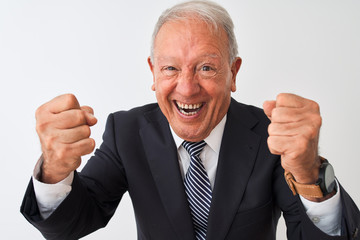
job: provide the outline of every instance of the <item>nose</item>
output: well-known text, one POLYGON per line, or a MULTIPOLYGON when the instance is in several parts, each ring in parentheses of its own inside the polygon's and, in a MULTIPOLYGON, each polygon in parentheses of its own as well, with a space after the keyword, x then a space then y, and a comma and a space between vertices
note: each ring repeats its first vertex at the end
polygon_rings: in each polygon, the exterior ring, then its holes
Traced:
POLYGON ((183 71, 185 70, 183 70, 178 78, 176 89, 178 93, 179 93, 183 96, 187 97, 191 97, 199 93, 201 88, 199 82, 199 80, 195 73, 195 71, 189 70, 183 71))

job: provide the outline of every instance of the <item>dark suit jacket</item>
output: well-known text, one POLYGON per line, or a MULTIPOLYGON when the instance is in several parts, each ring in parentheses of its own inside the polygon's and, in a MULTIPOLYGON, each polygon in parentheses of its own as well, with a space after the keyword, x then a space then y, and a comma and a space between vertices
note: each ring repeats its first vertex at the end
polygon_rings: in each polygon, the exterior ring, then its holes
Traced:
MULTIPOLYGON (((138 239, 173 240, 193 240, 194 236, 192 222, 179 165, 176 147, 166 119, 156 103, 146 106, 112 114, 109 117, 101 146, 80 173, 75 173, 72 190, 68 196, 48 219, 41 221, 31 181, 25 195, 21 209, 25 217, 49 239, 76 239, 107 225, 124 193, 128 191, 133 203, 137 225, 138 239)), ((360 224, 360 212, 347 193, 341 188, 343 211, 343 234, 348 237, 330 237, 323 233, 309 220, 298 197, 293 195, 286 184, 278 156, 270 154, 267 145, 267 128, 269 121, 261 109, 241 104, 232 99, 229 110, 221 146, 208 225, 207 240, 237 239, 252 240, 274 239, 279 216, 282 211, 286 221, 288 238, 293 240, 298 239, 357 239, 352 237, 360 224)))

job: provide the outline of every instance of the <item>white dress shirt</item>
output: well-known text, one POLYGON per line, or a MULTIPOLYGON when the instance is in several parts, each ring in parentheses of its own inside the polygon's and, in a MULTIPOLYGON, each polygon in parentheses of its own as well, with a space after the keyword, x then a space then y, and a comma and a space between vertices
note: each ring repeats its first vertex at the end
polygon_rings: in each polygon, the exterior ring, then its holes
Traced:
MULTIPOLYGON (((319 203, 310 201, 300 196, 302 202, 309 217, 318 228, 329 235, 341 235, 341 215, 342 213, 340 195, 340 191, 337 191, 336 195, 329 199, 319 203)), ((55 184, 48 184, 42 183, 36 179, 36 177, 40 171, 41 159, 40 159, 35 168, 33 176, 34 189, 41 216, 45 219, 50 216, 71 191, 71 185, 73 180, 74 174, 72 173, 66 178, 60 182, 55 184)), ((199 155, 207 172, 212 189, 214 187, 216 171, 218 162, 219 153, 227 116, 225 115, 218 125, 214 128, 208 137, 204 140, 207 144, 199 155)), ((176 135, 172 128, 170 127, 178 152, 179 166, 183 179, 190 164, 190 156, 182 145, 183 139, 176 135)))

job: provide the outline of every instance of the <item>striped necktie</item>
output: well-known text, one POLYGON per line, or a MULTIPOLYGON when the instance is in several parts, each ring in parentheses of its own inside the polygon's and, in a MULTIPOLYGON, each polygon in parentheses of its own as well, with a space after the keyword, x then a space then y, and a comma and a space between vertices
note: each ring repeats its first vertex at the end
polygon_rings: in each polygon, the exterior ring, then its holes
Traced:
POLYGON ((198 142, 192 142, 184 141, 182 144, 185 149, 186 149, 190 156, 190 165, 186 174, 184 182, 186 194, 187 194, 189 205, 191 212, 195 231, 195 235, 197 240, 205 240, 207 231, 207 225, 212 196, 212 192, 210 182, 208 176, 199 156, 206 144, 204 141, 198 142))

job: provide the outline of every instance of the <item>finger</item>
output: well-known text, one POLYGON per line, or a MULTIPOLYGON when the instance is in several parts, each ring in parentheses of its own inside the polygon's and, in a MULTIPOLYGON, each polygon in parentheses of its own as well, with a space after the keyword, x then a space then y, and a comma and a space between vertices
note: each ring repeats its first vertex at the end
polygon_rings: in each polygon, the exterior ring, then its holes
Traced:
POLYGON ((272 154, 279 155, 283 155, 286 151, 288 148, 287 149, 287 144, 291 137, 287 136, 269 136, 267 141, 269 149, 272 154))
POLYGON ((94 139, 90 138, 86 138, 78 141, 74 143, 66 144, 58 144, 58 152, 57 150, 58 159, 62 159, 67 161, 71 159, 75 159, 84 155, 89 154, 93 151, 95 147, 95 143, 94 139))
POLYGON ((307 152, 312 149, 317 148, 312 145, 315 141, 309 141, 305 136, 301 135, 296 135, 294 136, 269 136, 268 139, 268 145, 269 149, 273 154, 280 155, 283 157, 286 156, 290 158, 291 159, 296 159, 303 154, 307 152))
POLYGON ((272 116, 272 122, 285 123, 293 122, 297 122, 303 120, 307 115, 307 113, 303 111, 299 108, 279 107, 277 107, 273 109, 271 114, 272 116))
POLYGON ((77 109, 73 109, 65 111, 59 113, 55 115, 53 120, 54 122, 54 127, 58 129, 69 129, 83 125, 87 124, 87 113, 81 110, 77 109))
POLYGON ((276 103, 276 107, 285 107, 300 108, 304 106, 306 101, 306 99, 294 94, 286 93, 282 93, 278 95, 277 94, 276 103))
POLYGON ((270 100, 272 101, 265 101, 263 104, 264 113, 265 113, 270 120, 271 120, 272 115, 272 111, 276 106, 276 101, 270 100))
POLYGON ((59 142, 62 143, 66 144, 73 143, 77 142, 83 139, 89 138, 91 134, 91 131, 89 126, 87 125, 83 125, 70 129, 68 129, 56 130, 56 134, 59 142))
POLYGON ((90 126, 92 126, 96 124, 97 123, 97 119, 94 116, 94 112, 92 108, 88 106, 82 106, 81 109, 86 112, 85 117, 86 117, 87 123, 90 126))
POLYGON ((92 126, 96 124, 97 123, 97 119, 93 114, 86 112, 85 111, 85 116, 87 124, 87 125, 92 126))
POLYGON ((49 102, 44 105, 51 113, 59 113, 67 110, 74 109, 79 109, 80 107, 79 103, 76 97, 72 94, 65 94, 56 97, 49 102))
POLYGON ((285 123, 280 123, 272 122, 268 127, 268 132, 270 136, 292 136, 300 134, 303 129, 301 126, 302 126, 299 122, 285 123))
POLYGON ((82 156, 88 154, 89 154, 94 150, 95 146, 95 140, 91 138, 86 138, 72 144, 71 143, 71 148, 69 149, 69 153, 73 156, 82 156))
POLYGON ((82 106, 80 107, 82 111, 83 110, 93 115, 94 115, 94 110, 89 106, 82 106))

